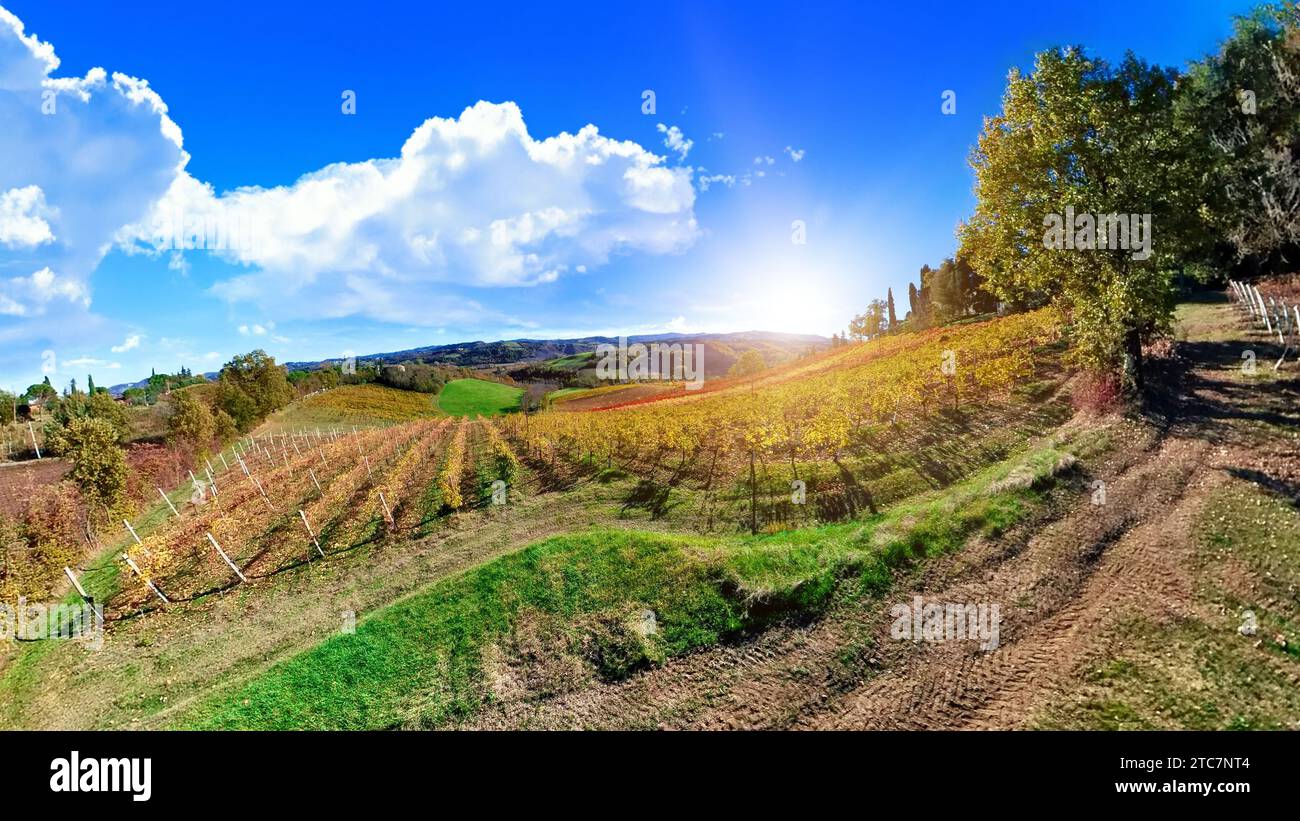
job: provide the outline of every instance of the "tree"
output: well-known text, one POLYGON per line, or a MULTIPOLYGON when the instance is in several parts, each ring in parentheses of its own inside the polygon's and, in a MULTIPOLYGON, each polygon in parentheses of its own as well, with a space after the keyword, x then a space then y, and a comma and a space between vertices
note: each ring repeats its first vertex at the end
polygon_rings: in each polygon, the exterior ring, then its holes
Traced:
POLYGON ((117 432, 107 420, 85 417, 73 418, 63 433, 63 452, 70 458, 72 466, 68 476, 82 491, 97 513, 119 513, 126 507, 127 467, 124 451, 117 445, 117 432))
MULTIPOLYGON (((174 410, 168 420, 169 439, 175 443, 182 444, 199 453, 205 452, 215 435, 216 425, 213 414, 206 404, 197 397, 191 389, 174 392, 172 400, 174 410)), ((226 419, 231 419, 222 412, 226 419)))
POLYGON ((747 378, 755 375, 765 369, 767 365, 761 353, 753 349, 744 352, 731 366, 728 371, 728 377, 747 378))
POLYGON ((114 428, 119 442, 125 442, 130 434, 130 421, 125 408, 108 394, 106 390, 101 389, 98 393, 92 394, 86 402, 86 416, 106 421, 114 428))
POLYGON ((95 383, 94 385, 93 375, 89 375, 87 380, 88 384, 87 391, 88 395, 93 396, 96 391, 95 383))
POLYGON ((9 424, 15 421, 17 416, 18 397, 6 391, 0 391, 0 424, 9 424))
POLYGON ((869 304, 867 311, 854 317, 850 323, 849 336, 856 340, 872 339, 881 335, 885 331, 886 315, 886 304, 884 300, 874 299, 869 304))
POLYGON ((1116 69, 1073 48, 1039 53, 1032 75, 1011 72, 1000 115, 988 119, 970 161, 976 172, 976 210, 970 221, 959 227, 960 256, 980 270, 991 290, 1007 301, 1030 299, 1035 292, 1045 294, 1072 318, 1075 359, 1092 370, 1125 372, 1131 385, 1141 387, 1141 342, 1167 330, 1172 312, 1171 265, 1175 260, 1188 224, 1178 209, 1185 207, 1186 186, 1163 170, 1185 150, 1172 125, 1175 72, 1147 65, 1130 55, 1116 69), (1122 233, 1108 215, 1125 216, 1129 230, 1122 233), (1151 225, 1161 225, 1161 243, 1151 243, 1151 225), (1106 218, 1108 231, 1097 230, 1097 216, 1106 218))
POLYGON ((897 321, 894 298, 892 292, 892 286, 887 291, 888 330, 892 332, 897 329, 898 321, 897 321))
POLYGON ((28 401, 43 400, 48 400, 57 398, 57 393, 53 387, 49 383, 48 377, 41 383, 34 384, 28 387, 24 395, 28 401))
POLYGON ((218 409, 213 413, 214 427, 214 434, 217 440, 223 444, 234 439, 238 432, 237 428, 231 416, 222 409, 218 409))
POLYGON ((1300 104, 1300 8, 1270 3, 1235 21, 1234 32, 1217 53, 1191 65, 1180 84, 1174 112, 1177 131, 1191 143, 1177 165, 1180 177, 1204 184, 1198 195, 1188 199, 1190 218, 1199 220, 1188 255, 1198 262, 1213 264, 1250 257, 1258 267, 1291 270, 1300 247, 1300 120, 1294 115, 1300 104), (1231 249, 1228 259, 1221 251, 1231 249))
POLYGON ((937 270, 930 271, 929 288, 930 292, 931 318, 935 325, 963 316, 966 311, 966 298, 963 273, 952 258, 945 258, 937 270))
POLYGON ((257 350, 235 357, 222 368, 219 377, 220 386, 217 395, 217 405, 231 416, 241 432, 249 430, 258 421, 274 411, 288 404, 293 395, 284 367, 277 366, 274 359, 261 350, 257 350))

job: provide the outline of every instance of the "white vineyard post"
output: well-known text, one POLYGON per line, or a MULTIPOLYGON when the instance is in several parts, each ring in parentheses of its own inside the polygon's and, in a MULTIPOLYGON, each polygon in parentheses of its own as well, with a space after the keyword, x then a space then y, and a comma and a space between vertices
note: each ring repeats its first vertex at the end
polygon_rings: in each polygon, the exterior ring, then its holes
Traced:
POLYGON ((250 477, 270 510, 274 511, 274 507, 262 486, 256 477, 250 477))
POLYGON ((373 480, 373 476, 368 458, 368 455, 363 455, 364 464, 367 470, 367 475, 369 479, 373 480))
POLYGON ((1278 361, 1274 364, 1273 369, 1276 373, 1285 361, 1287 355, 1292 349, 1290 338, 1294 336, 1297 340, 1297 348, 1300 349, 1300 306, 1291 306, 1297 320, 1293 323, 1287 306, 1281 301, 1280 308, 1279 334, 1284 348, 1278 361), (1285 325, 1285 336, 1282 330, 1285 325))
POLYGON ((223 463, 224 470, 229 471, 230 469, 229 465, 223 453, 219 454, 221 462, 223 463))
POLYGON ((300 509, 299 511, 301 519, 318 552, 319 552, 323 559, 325 556, 317 538, 312 529, 305 515, 304 511, 300 509))
POLYGON ((137 544, 137 545, 141 545, 142 543, 136 532, 131 525, 128 520, 123 520, 124 525, 137 544))
POLYGON ((215 538, 209 531, 206 535, 221 557, 243 582, 247 583, 247 579, 223 550, 215 538))
POLYGON ((395 521, 384 497, 384 496, 381 490, 378 495, 386 517, 390 526, 395 528, 395 521))
POLYGON ((28 422, 29 432, 38 461, 42 458, 40 450, 35 437, 33 426, 31 421, 28 422))
POLYGON ((130 558, 128 554, 122 553, 121 557, 135 574, 139 578, 165 603, 171 603, 167 598, 154 583, 152 580, 146 578, 134 560, 130 558))
POLYGON ((1267 332, 1271 335, 1273 330, 1271 321, 1269 317, 1265 303, 1261 293, 1257 287, 1255 287, 1255 293, 1258 300, 1261 315, 1263 319, 1267 332))
POLYGON ((65 573, 74 587, 85 602, 90 605, 92 610, 95 614, 101 626, 103 626, 103 616, 94 606, 94 599, 87 594, 68 566, 64 566, 65 573))
POLYGON ((167 495, 161 488, 156 488, 174 515, 179 518, 179 514, 167 495))
POLYGON ((88 602, 92 601, 68 566, 64 566, 65 573, 81 597, 88 602))
POLYGON ((323 491, 315 474, 313 469, 309 468, 309 474, 318 492, 323 494, 323 491))

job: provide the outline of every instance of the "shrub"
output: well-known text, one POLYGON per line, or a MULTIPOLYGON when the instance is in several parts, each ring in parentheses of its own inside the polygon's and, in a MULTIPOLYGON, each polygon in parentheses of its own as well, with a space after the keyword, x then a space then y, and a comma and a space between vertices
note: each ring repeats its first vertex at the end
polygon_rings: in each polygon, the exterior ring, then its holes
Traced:
POLYGON ((97 518, 120 512, 126 508, 128 467, 123 449, 117 445, 117 433, 112 424, 104 420, 91 418, 72 419, 63 433, 65 451, 73 464, 68 476, 85 494, 87 504, 97 518))
POLYGON ((1077 410, 1093 413, 1104 414, 1116 409, 1121 404, 1123 392, 1120 377, 1114 373, 1085 371, 1078 378, 1072 391, 1072 405, 1077 410))
POLYGON ((213 414, 206 404, 191 391, 179 391, 173 394, 173 412, 168 421, 169 439, 175 444, 191 447, 197 453, 204 453, 209 446, 215 434, 216 427, 213 414))

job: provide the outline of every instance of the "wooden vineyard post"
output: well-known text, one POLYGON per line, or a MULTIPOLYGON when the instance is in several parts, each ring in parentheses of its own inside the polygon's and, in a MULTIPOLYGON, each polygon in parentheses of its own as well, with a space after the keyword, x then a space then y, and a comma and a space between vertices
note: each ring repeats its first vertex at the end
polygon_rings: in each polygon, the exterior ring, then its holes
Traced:
POLYGON ((167 495, 161 488, 156 488, 171 511, 173 515, 179 518, 179 514, 167 495))
POLYGON ((205 534, 210 542, 215 548, 221 557, 235 573, 241 581, 246 583, 247 579, 223 550, 215 538, 209 532, 205 534))
POLYGON ((299 511, 301 519, 312 541, 322 558, 326 557, 306 517, 304 511, 300 509, 299 511))

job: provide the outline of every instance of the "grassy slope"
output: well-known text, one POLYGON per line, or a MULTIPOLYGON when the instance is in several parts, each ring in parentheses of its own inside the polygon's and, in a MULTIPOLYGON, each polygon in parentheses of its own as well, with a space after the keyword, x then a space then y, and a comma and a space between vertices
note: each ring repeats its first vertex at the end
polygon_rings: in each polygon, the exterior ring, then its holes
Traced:
POLYGON ((568 370, 579 370, 588 366, 595 360, 595 353, 590 351, 580 353, 554 359, 544 363, 553 368, 568 370))
POLYGON ((447 414, 457 416, 491 416, 509 412, 518 409, 520 400, 523 393, 522 389, 499 383, 473 379, 452 380, 445 385, 438 399, 439 407, 447 414))
POLYGON ((1112 655, 1089 671, 1077 696, 1047 710, 1037 723, 1047 729, 1296 729, 1300 706, 1300 690, 1294 685, 1300 649, 1294 642, 1279 642, 1277 636, 1294 636, 1300 629, 1300 607, 1291 593, 1299 586, 1300 513, 1288 502, 1249 484, 1237 483, 1218 490, 1199 521, 1201 563, 1198 572, 1197 597, 1214 616, 1187 617, 1171 627, 1140 620, 1127 623, 1112 655), (1251 638, 1238 633, 1245 609, 1256 613, 1259 631, 1251 638), (1242 579, 1266 579, 1268 590, 1237 590, 1242 579))
MULTIPOLYGON (((1172 626, 1138 619, 1126 624, 1109 657, 1089 670, 1078 692, 1043 712, 1036 723, 1046 729, 1300 729, 1300 688, 1295 687, 1300 666, 1300 644, 1287 638, 1300 634, 1300 509, 1292 498, 1238 477, 1215 489, 1195 521, 1197 552, 1193 575, 1195 608, 1172 626), (1253 637, 1239 633, 1246 609, 1257 615, 1258 629, 1253 637)), ((1294 371, 1277 373, 1263 364, 1252 377, 1240 373, 1241 318, 1212 302, 1179 305, 1177 337, 1203 343, 1227 343, 1230 358, 1220 365, 1244 386, 1294 378, 1294 371)), ((1264 444, 1294 442, 1298 433, 1281 418, 1258 413, 1225 423, 1235 427, 1235 436, 1259 448, 1264 444)))
POLYGON ((181 726, 203 728, 372 728, 438 725, 472 713, 490 695, 485 688, 484 656, 510 641, 515 624, 540 620, 604 675, 615 676, 695 647, 710 645, 775 618, 817 614, 844 583, 863 595, 878 595, 889 588, 894 570, 956 548, 975 532, 998 532, 1024 517, 1038 496, 1035 488, 1050 480, 1064 451, 1048 446, 988 470, 947 490, 922 497, 869 520, 757 537, 692 537, 598 529, 549 539, 438 583, 362 621, 355 634, 341 634, 200 706, 181 721, 181 726), (655 611, 660 631, 648 639, 632 627, 643 607, 655 611), (1001 482, 1012 473, 1022 481, 1001 482))

